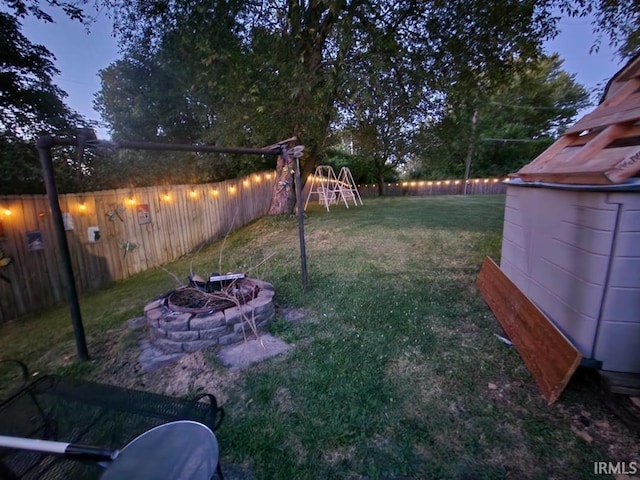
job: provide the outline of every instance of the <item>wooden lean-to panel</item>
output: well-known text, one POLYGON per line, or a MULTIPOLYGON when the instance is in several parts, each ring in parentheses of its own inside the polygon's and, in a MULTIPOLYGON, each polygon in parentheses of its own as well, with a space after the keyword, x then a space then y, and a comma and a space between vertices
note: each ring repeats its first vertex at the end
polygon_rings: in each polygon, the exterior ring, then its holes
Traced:
POLYGON ((621 183, 640 172, 640 128, 637 124, 640 120, 640 62, 635 61, 610 85, 608 96, 594 111, 586 115, 564 133, 552 146, 515 174, 525 181, 540 181, 554 183, 581 184, 604 184, 621 183))
POLYGON ((484 262, 477 280, 477 285, 484 298, 522 358, 525 364, 534 377, 547 401, 553 403, 558 399, 582 359, 582 355, 556 327, 546 315, 525 295, 514 284, 488 256, 484 262))

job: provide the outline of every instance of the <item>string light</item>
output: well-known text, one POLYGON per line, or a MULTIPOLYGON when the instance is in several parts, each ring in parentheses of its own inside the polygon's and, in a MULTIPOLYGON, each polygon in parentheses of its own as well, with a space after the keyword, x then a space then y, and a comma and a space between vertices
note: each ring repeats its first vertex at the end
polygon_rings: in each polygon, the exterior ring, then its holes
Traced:
POLYGON ((87 208, 85 203, 83 202, 79 204, 79 207, 80 211, 86 211, 86 207, 87 208))
POLYGON ((168 201, 167 202, 171 200, 171 197, 169 193, 165 193, 163 196, 164 201, 168 201))
POLYGON ((243 182, 243 185, 246 187, 248 187, 250 184, 249 180, 247 179, 246 178, 243 182))
POLYGON ((4 211, 4 215, 7 216, 11 216, 12 213, 10 209, 9 208, 5 208, 4 211))
POLYGON ((195 190, 195 188, 192 188, 190 192, 190 196, 193 198, 196 198, 197 194, 195 190))
MULTIPOLYGON (((416 187, 423 188, 426 186, 431 187, 436 186, 440 187, 445 186, 468 184, 466 185, 483 183, 486 184, 503 182, 507 182, 511 179, 507 178, 488 178, 462 179, 450 179, 429 181, 425 180, 410 180, 397 183, 387 183, 387 187, 401 187, 416 187)), ((357 188, 375 188, 377 184, 358 184, 357 188)), ((313 179, 314 175, 309 175, 308 179, 313 179)))
POLYGON ((212 190, 212 194, 214 197, 218 197, 219 193, 218 189, 214 189, 212 190))

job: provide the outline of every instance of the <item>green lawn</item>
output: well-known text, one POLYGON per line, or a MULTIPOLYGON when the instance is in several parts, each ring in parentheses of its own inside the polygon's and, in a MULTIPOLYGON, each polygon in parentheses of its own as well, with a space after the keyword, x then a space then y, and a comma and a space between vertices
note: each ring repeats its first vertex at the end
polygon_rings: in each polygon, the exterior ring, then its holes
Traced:
MULTIPOLYGON (((5 357, 21 358, 35 368, 109 381, 109 370, 102 365, 120 352, 135 351, 136 342, 123 325, 126 319, 140 315, 146 302, 177 285, 173 274, 184 280, 191 269, 201 275, 218 270, 221 257, 223 271, 246 271, 275 285, 278 307, 305 309, 307 320, 294 324, 277 317, 270 331, 296 346, 286 357, 276 358, 236 374, 225 384, 224 399, 228 416, 218 433, 223 463, 245 465, 258 479, 395 478, 437 479, 526 478, 590 478, 594 461, 632 461, 637 453, 637 436, 616 419, 579 379, 571 383, 557 404, 548 406, 516 351, 501 344, 494 335, 502 331, 474 285, 484 256, 499 260, 504 196, 469 197, 445 196, 365 199, 365 206, 347 209, 340 205, 328 213, 318 205, 309 206, 305 222, 310 286, 305 294, 301 289, 297 225, 294 217, 265 217, 220 241, 172 264, 80 298, 91 351, 103 352, 106 330, 119 342, 107 357, 98 353, 90 363, 73 362, 74 343, 65 306, 0 327, 0 350, 5 357)), ((205 354, 206 368, 223 378, 227 374, 211 350, 205 354)))

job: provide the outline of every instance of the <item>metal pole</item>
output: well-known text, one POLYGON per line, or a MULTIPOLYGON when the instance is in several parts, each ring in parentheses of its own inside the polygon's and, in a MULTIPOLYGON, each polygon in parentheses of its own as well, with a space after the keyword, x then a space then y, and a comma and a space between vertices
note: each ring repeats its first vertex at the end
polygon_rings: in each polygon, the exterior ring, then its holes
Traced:
MULTIPOLYGON (((89 360, 84 330, 69 248, 67 240, 55 182, 51 152, 52 146, 74 146, 81 149, 84 145, 91 147, 104 147, 114 149, 130 149, 172 151, 184 151, 218 153, 276 155, 286 152, 286 148, 278 144, 261 149, 224 147, 201 145, 165 144, 149 142, 115 142, 75 138, 57 138, 47 135, 39 138, 36 144, 44 174, 45 185, 52 212, 52 217, 55 234, 60 251, 60 258, 62 265, 62 275, 66 285, 66 295, 74 331, 78 355, 81 360, 89 360)), ((301 207, 300 172, 298 161, 296 157, 296 194, 298 206, 298 218, 300 234, 302 265, 303 291, 307 289, 307 278, 306 255, 304 240, 303 219, 301 207)))
POLYGON ((221 147, 209 145, 179 144, 167 144, 155 142, 145 142, 123 141, 117 142, 96 140, 98 141, 90 141, 86 142, 86 146, 101 147, 116 149, 143 150, 154 151, 179 151, 209 153, 245 154, 254 155, 276 155, 280 154, 280 148, 254 148, 232 147, 221 147))
POLYGON ((39 157, 44 173, 44 179, 47 193, 52 213, 53 226, 60 252, 60 258, 62 265, 62 273, 66 283, 66 294, 72 320, 78 356, 82 360, 88 360, 89 358, 78 298, 69 249, 59 202, 57 189, 55 181, 51 153, 51 149, 57 142, 50 136, 44 136, 39 138, 36 145, 39 152, 39 157))
POLYGON ((294 176, 297 211, 297 213, 299 232, 299 237, 301 261, 302 278, 303 292, 306 292, 308 285, 308 280, 306 256, 306 251, 304 229, 304 221, 302 199, 301 177, 299 161, 299 158, 295 157, 295 178, 294 176))

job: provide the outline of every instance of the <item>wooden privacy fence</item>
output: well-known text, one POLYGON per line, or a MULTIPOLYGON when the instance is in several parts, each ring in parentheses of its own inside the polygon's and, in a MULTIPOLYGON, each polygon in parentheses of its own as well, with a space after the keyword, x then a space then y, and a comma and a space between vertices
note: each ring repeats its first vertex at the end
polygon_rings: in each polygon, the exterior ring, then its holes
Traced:
MULTIPOLYGON (((385 186, 385 194, 389 196, 405 196, 410 195, 414 196, 433 195, 461 195, 464 191, 464 180, 458 179, 452 179, 448 180, 416 180, 388 183, 385 186)), ((469 195, 481 195, 502 194, 506 193, 506 186, 502 182, 506 179, 496 178, 477 178, 467 180, 467 189, 466 193, 469 195)), ((363 197, 379 196, 379 189, 377 184, 369 184, 367 185, 358 185, 358 190, 363 197)))
MULTIPOLYGON (((59 200, 63 215, 77 288, 81 292, 99 288, 137 273, 169 262, 191 251, 204 242, 212 241, 266 214, 271 202, 275 173, 269 172, 213 184, 161 186, 61 195, 59 200)), ((47 195, 26 195, 22 196, 0 196, 0 323, 65 300, 65 290, 47 195), (12 261, 5 266, 8 257, 12 261)))

